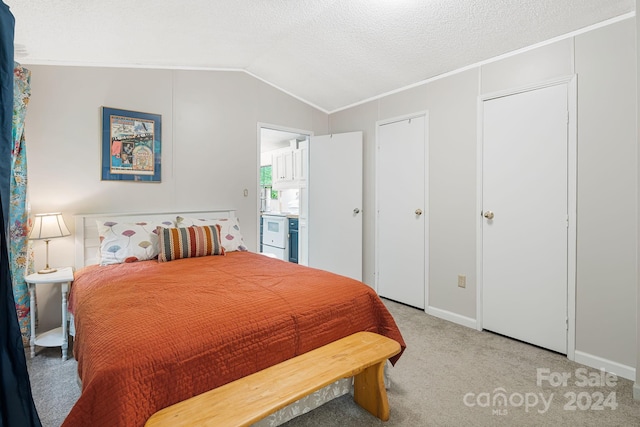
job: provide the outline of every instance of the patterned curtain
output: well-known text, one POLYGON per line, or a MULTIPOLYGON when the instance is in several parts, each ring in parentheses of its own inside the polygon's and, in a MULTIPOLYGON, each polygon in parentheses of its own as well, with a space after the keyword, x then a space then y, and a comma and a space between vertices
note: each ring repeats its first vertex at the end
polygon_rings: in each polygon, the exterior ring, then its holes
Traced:
POLYGON ((0 0, 0 207, 0 369, 0 427, 18 426, 23 427, 42 427, 33 400, 26 362, 25 352, 19 327, 12 289, 11 273, 9 265, 7 228, 10 195, 13 142, 12 137, 12 113, 14 77, 14 36, 15 20, 7 5, 0 0))
POLYGON ((9 255, 14 297, 21 332, 25 345, 29 342, 30 334, 30 302, 28 288, 24 279, 25 273, 31 273, 33 255, 27 238, 30 230, 28 202, 27 197, 27 163, 24 131, 26 111, 30 96, 30 71, 18 63, 14 63, 14 86, 12 136, 13 145, 12 150, 12 165, 10 187, 9 225, 10 248, 9 255))

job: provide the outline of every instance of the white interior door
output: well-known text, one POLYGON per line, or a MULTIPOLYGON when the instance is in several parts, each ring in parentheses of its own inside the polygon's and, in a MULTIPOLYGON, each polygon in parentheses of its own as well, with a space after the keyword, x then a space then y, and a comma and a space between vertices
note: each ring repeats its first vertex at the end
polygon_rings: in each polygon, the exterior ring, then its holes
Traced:
POLYGON ((312 137, 309 146, 308 209, 308 266, 329 271, 362 281, 362 132, 346 133, 312 137))
POLYGON ((562 353, 567 353, 568 227, 568 115, 567 84, 553 86, 483 101, 482 203, 483 207, 482 245, 482 318, 483 328, 562 353))
POLYGON ((426 142, 427 128, 425 115, 379 125, 377 131, 378 144, 377 159, 377 203, 378 215, 376 229, 377 233, 376 250, 377 274, 377 290, 381 296, 419 308, 425 309, 426 244, 425 225, 427 216, 425 200, 425 179, 427 175, 426 142))

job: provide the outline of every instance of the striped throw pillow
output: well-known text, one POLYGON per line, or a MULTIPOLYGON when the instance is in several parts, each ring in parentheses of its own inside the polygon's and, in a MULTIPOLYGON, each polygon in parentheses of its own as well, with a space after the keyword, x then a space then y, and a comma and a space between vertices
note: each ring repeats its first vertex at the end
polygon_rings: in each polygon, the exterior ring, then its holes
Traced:
POLYGON ((157 231, 159 238, 159 249, 158 262, 165 262, 185 258, 206 256, 213 255, 224 255, 225 251, 221 244, 220 233, 221 229, 219 225, 211 225, 209 226, 194 226, 182 228, 166 228, 158 227, 157 231))

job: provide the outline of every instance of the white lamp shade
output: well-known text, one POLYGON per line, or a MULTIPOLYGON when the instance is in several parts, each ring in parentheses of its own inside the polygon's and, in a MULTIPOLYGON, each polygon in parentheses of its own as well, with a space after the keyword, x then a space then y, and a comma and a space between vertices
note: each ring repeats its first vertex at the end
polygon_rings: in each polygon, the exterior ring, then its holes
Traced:
POLYGON ((36 214, 34 217, 34 223, 29 236, 29 239, 34 240, 44 240, 67 236, 71 234, 68 229, 64 221, 61 213, 46 213, 44 214, 36 214))

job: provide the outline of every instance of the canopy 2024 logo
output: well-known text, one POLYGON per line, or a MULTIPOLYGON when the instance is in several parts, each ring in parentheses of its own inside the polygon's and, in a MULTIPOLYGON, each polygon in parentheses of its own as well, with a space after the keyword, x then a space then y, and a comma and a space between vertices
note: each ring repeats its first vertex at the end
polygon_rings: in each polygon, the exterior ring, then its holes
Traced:
MULTIPOLYGON (((535 411, 540 414, 544 414, 550 409, 556 393, 532 392, 514 392, 509 394, 504 387, 499 387, 490 392, 475 393, 471 392, 464 394, 463 402, 466 406, 471 407, 491 408, 493 415, 508 416, 508 408, 517 408, 524 407, 525 412, 535 411)), ((612 388, 616 387, 618 379, 616 375, 603 370, 595 371, 589 371, 585 368, 578 368, 573 373, 567 372, 552 372, 547 368, 538 368, 536 384, 539 388, 546 385, 556 388, 567 387, 612 388)), ((564 401, 563 409, 568 411, 587 410, 600 411, 617 409, 616 391, 599 390, 593 391, 582 391, 578 392, 571 390, 562 394, 564 401)))

